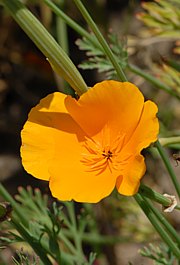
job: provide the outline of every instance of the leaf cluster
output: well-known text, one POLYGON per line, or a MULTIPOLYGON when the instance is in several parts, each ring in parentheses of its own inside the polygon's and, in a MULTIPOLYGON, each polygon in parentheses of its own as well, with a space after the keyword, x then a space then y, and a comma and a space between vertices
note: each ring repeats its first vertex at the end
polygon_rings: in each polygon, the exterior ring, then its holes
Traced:
POLYGON ((147 11, 145 12, 139 13, 137 17, 144 22, 144 23, 149 29, 152 34, 158 35, 164 37, 170 37, 179 38, 180 22, 180 4, 179 0, 168 0, 170 1, 162 0, 156 0, 153 2, 146 3, 144 2, 142 3, 142 7, 147 11))
MULTIPOLYGON (((23 221, 16 211, 12 213, 12 220, 8 222, 8 228, 9 232, 5 232, 0 236, 1 246, 12 244, 17 242, 21 242, 21 244, 28 243, 33 248, 40 260, 41 265, 41 254, 48 255, 58 264, 68 264, 89 265, 93 264, 96 256, 92 253, 89 254, 89 261, 83 251, 82 243, 85 230, 89 224, 92 228, 92 221, 90 217, 86 218, 89 213, 85 210, 79 213, 78 218, 76 217, 75 206, 72 202, 68 203, 60 204, 54 201, 50 210, 48 207, 48 198, 45 194, 44 196, 38 188, 34 190, 29 186, 27 189, 19 188, 19 193, 16 197, 21 213, 24 217, 23 221), (14 231, 14 227, 18 232, 14 231), (39 249, 39 253, 35 251, 39 249)), ((30 258, 21 251, 16 254, 18 254, 18 260, 24 261, 20 264, 30 265, 30 258)), ((14 264, 19 264, 17 260, 13 258, 14 264)), ((36 258, 32 264, 34 265, 38 264, 36 258)))
POLYGON ((149 247, 145 247, 139 251, 141 255, 150 259, 153 260, 155 265, 162 265, 160 264, 167 265, 174 265, 175 259, 174 255, 172 253, 169 248, 165 245, 164 244, 160 244, 160 246, 156 246, 152 244, 149 244, 149 247))
POLYGON ((154 74, 164 83, 168 86, 172 88, 172 90, 176 92, 179 96, 180 94, 180 73, 178 68, 179 66, 178 64, 174 65, 176 63, 173 61, 166 62, 161 65, 162 66, 156 65, 155 66, 153 69, 154 74))
MULTIPOLYGON (((86 70, 91 70, 96 69, 100 73, 105 73, 107 78, 109 79, 114 78, 116 77, 116 73, 111 63, 100 46, 94 40, 93 42, 84 37, 81 39, 77 39, 76 43, 80 50, 81 50, 85 51, 88 58, 88 60, 84 61, 80 64, 79 65, 80 68, 86 70)), ((122 68, 123 69, 125 69, 127 65, 128 57, 126 40, 125 39, 121 40, 120 41, 117 35, 118 34, 110 33, 109 33, 108 37, 109 45, 119 64, 122 68)), ((94 38, 93 35, 92 38, 94 38)))

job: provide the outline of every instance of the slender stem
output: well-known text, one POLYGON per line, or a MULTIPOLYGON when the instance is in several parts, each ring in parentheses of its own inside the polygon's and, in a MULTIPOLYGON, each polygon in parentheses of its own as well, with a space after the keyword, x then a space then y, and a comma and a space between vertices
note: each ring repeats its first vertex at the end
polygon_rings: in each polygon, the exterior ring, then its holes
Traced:
POLYGON ((162 225, 164 225, 164 226, 172 237, 176 240, 179 246, 180 246, 180 238, 176 231, 171 225, 159 211, 149 202, 151 201, 143 197, 144 200, 148 206, 155 215, 162 225))
MULTIPOLYGON (((126 242, 131 239, 128 237, 123 237, 107 235, 101 235, 96 232, 86 232, 81 235, 81 240, 86 243, 90 244, 107 245, 113 245, 117 243, 122 243, 126 242)), ((63 229, 62 232, 65 236, 72 240, 73 238, 72 232, 67 229, 63 229)), ((61 234, 58 236, 61 237, 61 234)))
MULTIPOLYGON (((90 34, 85 30, 77 23, 70 18, 61 10, 54 4, 49 0, 43 0, 53 11, 56 14, 62 18, 66 23, 83 37, 87 38, 89 41, 99 48, 100 47, 101 48, 95 38, 93 38, 91 34, 90 34)), ((130 71, 135 73, 147 80, 157 87, 163 90, 179 99, 180 99, 180 97, 176 92, 172 91, 172 89, 165 84, 161 82, 161 81, 149 74, 144 72, 143 70, 131 64, 129 64, 128 67, 130 71)))
MULTIPOLYGON (((56 19, 56 24, 57 40, 60 45, 62 48, 66 53, 67 54, 69 54, 68 37, 67 32, 67 28, 66 24, 62 18, 57 16, 56 19)), ((56 76, 55 77, 60 91, 66 94, 71 94, 72 96, 73 92, 72 89, 71 89, 66 81, 55 73, 56 76)))
POLYGON ((169 247, 173 253, 177 258, 178 260, 180 257, 180 251, 176 244, 175 244, 171 238, 167 233, 166 231, 159 222, 156 217, 147 204, 141 195, 137 193, 134 197, 136 201, 139 205, 149 220, 152 224, 163 240, 169 247))
POLYGON ((118 63, 115 56, 114 55, 111 50, 104 38, 103 36, 96 25, 96 24, 93 20, 84 6, 81 1, 82 0, 74 0, 74 1, 76 5, 87 22, 93 32, 104 50, 104 51, 106 55, 109 59, 114 67, 114 68, 116 71, 118 76, 121 81, 127 81, 127 79, 121 67, 118 63))
POLYGON ((61 18, 57 17, 56 23, 57 25, 57 34, 58 44, 59 42, 61 46, 66 53, 69 54, 68 39, 67 33, 67 29, 66 24, 61 18))
POLYGON ((46 3, 46 5, 50 7, 53 12, 63 20, 65 21, 67 25, 68 25, 78 33, 82 36, 85 37, 93 43, 99 46, 99 43, 93 38, 92 37, 87 31, 72 19, 68 16, 58 7, 50 0, 43 0, 44 3, 46 3))
POLYGON ((33 14, 18 0, 12 0, 10 1, 2 0, 4 7, 9 11, 11 15, 21 27, 48 59, 50 63, 54 70, 68 82, 74 89, 78 95, 80 95, 87 91, 87 87, 82 77, 77 69, 70 59, 67 55, 54 39, 33 14))
POLYGON ((169 87, 166 84, 162 83, 162 82, 151 75, 145 72, 141 69, 136 66, 135 66, 131 64, 129 64, 128 67, 129 70, 134 73, 138 75, 143 77, 143 78, 147 80, 154 85, 159 88, 170 94, 179 99, 180 99, 180 95, 179 95, 169 87))
POLYGON ((75 212, 75 206, 73 202, 69 202, 64 204, 66 205, 66 206, 68 210, 68 212, 70 219, 71 224, 70 229, 73 236, 74 241, 77 251, 77 255, 83 260, 84 260, 84 256, 82 246, 82 240, 80 230, 79 232, 78 228, 75 212))
POLYGON ((180 150, 180 144, 168 144, 168 148, 175 149, 176 150, 180 150))
POLYGON ((180 142, 180 136, 175 136, 173 137, 159 138, 159 141, 162 146, 166 146, 172 144, 179 144, 180 142))
POLYGON ((40 258, 43 263, 44 264, 48 265, 52 265, 52 264, 48 257, 46 252, 42 247, 40 243, 20 224, 20 222, 13 217, 11 221, 12 224, 24 239, 25 241, 29 243, 29 244, 33 249, 35 252, 40 258))
POLYGON ((173 169, 171 165, 167 155, 163 149, 163 148, 158 140, 155 144, 155 146, 156 146, 159 153, 166 167, 167 171, 168 171, 172 181, 174 185, 176 190, 179 197, 180 199, 180 186, 177 179, 173 169))
MULTIPOLYGON (((148 198, 156 202, 161 204, 166 207, 170 206, 172 202, 170 202, 172 201, 161 194, 153 190, 147 186, 141 183, 138 193, 139 193, 143 196, 148 198)), ((175 209, 180 210, 180 205, 176 205, 175 209)))
MULTIPOLYGON (((85 258, 81 251, 80 252, 78 248, 77 250, 77 245, 75 248, 73 245, 70 241, 71 240, 68 240, 66 233, 62 232, 64 231, 62 230, 59 235, 60 240, 62 240, 65 245, 69 250, 72 254, 74 256, 79 260, 79 262, 81 261, 82 263, 85 262, 85 258)), ((75 240, 75 237, 79 235, 77 234, 72 234, 72 230, 70 233, 71 235, 71 239, 74 240, 75 240)))
POLYGON ((13 210, 19 218, 24 225, 28 227, 28 222, 26 218, 24 216, 23 212, 21 211, 21 207, 19 207, 19 206, 13 198, 3 186, 0 182, 0 194, 6 201, 10 203, 13 209, 13 210))
POLYGON ((61 238, 59 239, 63 241, 65 245, 73 255, 76 255, 76 250, 72 243, 70 242, 64 234, 62 231, 62 233, 60 232, 59 238, 61 238))
POLYGON ((76 262, 76 258, 75 255, 72 255, 68 253, 62 252, 61 255, 61 263, 57 264, 60 265, 58 264, 63 265, 68 265, 73 263, 71 262, 76 262))
POLYGON ((68 211, 69 219, 70 217, 70 222, 75 229, 77 229, 77 225, 74 209, 74 202, 66 202, 64 203, 68 211))

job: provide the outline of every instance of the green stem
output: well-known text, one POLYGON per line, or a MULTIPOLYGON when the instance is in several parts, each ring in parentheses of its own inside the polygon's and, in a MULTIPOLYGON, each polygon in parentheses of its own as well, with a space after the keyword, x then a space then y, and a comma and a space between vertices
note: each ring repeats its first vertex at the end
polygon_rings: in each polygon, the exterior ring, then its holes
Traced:
POLYGON ((132 72, 142 77, 146 80, 147 80, 154 85, 159 88, 170 94, 179 99, 180 99, 180 96, 169 87, 166 84, 162 83, 162 82, 151 75, 145 72, 141 69, 136 66, 132 65, 133 64, 128 64, 128 69, 132 72))
POLYGON ((96 25, 96 24, 93 20, 84 6, 80 0, 74 0, 74 1, 76 5, 80 11, 82 15, 87 22, 99 42, 104 50, 105 53, 107 57, 108 57, 117 73, 117 75, 121 81, 127 81, 127 79, 121 67, 118 63, 115 56, 114 55, 111 50, 104 38, 103 36, 96 25))
POLYGON ((26 242, 28 242, 31 247, 32 247, 35 252, 40 258, 43 263, 44 264, 49 265, 53 265, 47 256, 46 252, 42 247, 40 243, 20 224, 20 222, 13 217, 11 221, 12 224, 15 228, 20 234, 26 242))
POLYGON ((159 138, 159 141, 162 146, 165 146, 173 144, 179 144, 180 142, 180 136, 175 136, 173 137, 159 138))
POLYGON ((2 0, 4 7, 9 11, 12 16, 21 27, 48 59, 54 70, 59 74, 74 88, 78 95, 80 95, 87 91, 87 87, 79 72, 68 56, 49 33, 43 26, 35 16, 18 0, 12 0, 10 1, 2 0))
POLYGON ((24 225, 28 227, 28 222, 24 216, 23 212, 21 211, 21 207, 19 207, 19 206, 13 198, 3 186, 0 182, 0 194, 6 201, 10 203, 13 209, 13 210, 19 218, 24 225))
MULTIPOLYGON (((58 42, 62 48, 66 53, 66 54, 70 54, 69 53, 68 41, 67 28, 66 24, 63 19, 57 16, 56 19, 56 26, 57 38, 58 42)), ((69 86, 67 82, 62 78, 58 76, 56 76, 56 78, 59 90, 64 93, 67 94, 73 94, 72 90, 69 86)))
POLYGON ((168 232, 177 242, 180 247, 180 238, 176 231, 165 218, 158 210, 154 207, 153 206, 148 199, 147 199, 143 197, 144 200, 148 206, 155 215, 160 222, 160 223, 164 225, 164 226, 168 232))
POLYGON ((89 40, 93 43, 99 46, 99 43, 85 30, 77 23, 72 19, 68 16, 58 7, 50 0, 43 0, 44 3, 46 3, 46 5, 50 7, 53 12, 63 20, 64 20, 67 25, 68 25, 83 37, 87 38, 89 40))
MULTIPOLYGON (((80 264, 84 264, 85 260, 85 256, 84 256, 83 252, 81 252, 76 248, 78 247, 73 247, 75 246, 71 243, 70 239, 69 241, 65 232, 64 234, 64 229, 63 229, 60 231, 59 238, 64 244, 72 254, 75 260, 76 258, 80 264)), ((73 234, 71 233, 73 232, 68 230, 69 234, 70 232, 71 237, 68 237, 72 240, 75 240, 75 237, 79 235, 77 234, 73 234)))
POLYGON ((168 171, 172 181, 174 185, 176 190, 179 197, 180 199, 180 186, 177 179, 173 169, 171 165, 167 155, 163 149, 159 141, 158 140, 155 144, 156 147, 166 167, 167 171, 168 171))
POLYGON ((75 255, 73 255, 63 252, 61 252, 61 263, 57 264, 60 265, 58 264, 63 265, 68 265, 73 263, 71 262, 75 262, 73 264, 76 262, 76 258, 75 255))
MULTIPOLYGON (((159 203, 165 207, 166 207, 170 206, 172 202, 170 202, 172 201, 161 194, 157 192, 156 192, 150 188, 145 185, 141 183, 138 193, 158 203, 159 203)), ((175 209, 180 210, 180 205, 176 205, 175 209)))
MULTIPOLYGON (((81 240, 86 243, 90 244, 107 245, 113 245, 117 243, 124 243, 131 239, 128 237, 124 237, 105 235, 101 235, 96 232, 86 232, 81 235, 81 240)), ((63 229, 62 232, 65 236, 72 240, 73 238, 72 232, 67 229, 63 229)), ((58 236, 61 237, 61 234, 58 236)))
POLYGON ((180 144, 168 144, 168 148, 175 149, 176 150, 180 150, 180 144))
POLYGON ((73 236, 73 237, 77 252, 77 256, 84 261, 84 256, 82 247, 82 243, 81 234, 79 230, 78 229, 77 220, 76 222, 75 207, 74 202, 67 202, 65 204, 67 208, 70 219, 71 226, 69 228, 73 236))
POLYGON ((60 232, 59 238, 61 238, 59 239, 63 241, 65 245, 73 255, 76 255, 76 250, 72 243, 70 242, 64 234, 63 232, 60 232))
POLYGON ((73 227, 76 229, 77 229, 77 225, 74 209, 74 202, 64 202, 64 204, 66 207, 68 211, 68 214, 70 219, 70 223, 72 226, 73 227))
POLYGON ((175 244, 171 238, 167 233, 166 231, 159 222, 156 217, 147 204, 143 198, 140 194, 135 194, 134 197, 136 201, 139 205, 147 217, 154 227, 161 237, 164 242, 166 243, 173 253, 177 258, 178 260, 180 257, 180 251, 176 244, 175 244))
MULTIPOLYGON (((68 36, 67 31, 67 27, 65 22, 62 18, 58 17, 57 17, 56 21, 57 27, 57 36, 58 42, 66 53, 67 54, 69 54, 68 36)), ((61 5, 62 9, 64 6, 64 0, 63 3, 61 5)))
MULTIPOLYGON (((54 4, 49 0, 43 0, 51 9, 56 14, 62 18, 66 23, 83 37, 87 38, 89 41, 99 48, 100 46, 98 42, 93 38, 91 34, 90 34, 70 18, 61 10, 54 4)), ((180 99, 180 97, 176 92, 172 91, 172 89, 165 84, 163 83, 159 80, 155 78, 151 75, 147 73, 146 73, 141 69, 131 64, 129 64, 128 67, 130 71, 135 73, 147 80, 154 85, 168 93, 174 96, 179 99, 180 99)))

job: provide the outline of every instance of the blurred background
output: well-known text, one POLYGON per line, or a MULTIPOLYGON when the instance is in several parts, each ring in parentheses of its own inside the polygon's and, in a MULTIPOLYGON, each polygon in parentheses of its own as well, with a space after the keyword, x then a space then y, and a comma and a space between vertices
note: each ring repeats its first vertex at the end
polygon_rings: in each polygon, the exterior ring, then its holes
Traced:
MULTIPOLYGON (((37 104, 41 98, 52 92, 60 90, 64 83, 52 71, 46 59, 33 43, 4 9, 0 7, 0 180, 11 194, 15 195, 19 186, 27 186, 38 187, 45 193, 50 195, 47 183, 36 179, 26 173, 22 167, 19 151, 21 143, 20 132, 31 108, 37 104)), ((179 61, 178 38, 173 35, 163 37, 155 34, 153 27, 147 26, 140 16, 141 12, 146 12, 142 5, 141 1, 134 0, 85 0, 84 3, 102 32, 107 37, 109 32, 113 32, 117 38, 124 41, 129 56, 128 63, 135 65, 159 79, 176 91, 180 84, 178 71, 173 68, 169 70, 168 60, 179 61), (175 72, 171 79, 170 70, 175 72)), ((121 202, 112 196, 94 206, 100 231, 105 234, 129 235, 129 241, 116 244, 110 247, 103 246, 104 264, 117 265, 124 265, 130 263, 135 264, 153 264, 138 254, 139 249, 150 242, 158 242, 158 237, 151 226, 135 204, 133 199, 122 198, 121 202)), ((180 135, 180 105, 178 99, 161 90, 149 83, 142 77, 127 67, 126 71, 129 80, 137 85, 148 99, 152 99, 159 105, 159 116, 161 124, 161 136, 180 135)), ((144 182, 161 193, 174 193, 174 190, 165 170, 164 166, 155 151, 145 152, 147 164, 147 171, 144 182)), ((43 2, 44 1, 24 1, 30 9, 39 19, 57 40, 61 33, 58 30, 58 19, 43 2)), ((85 52, 79 49, 75 42, 81 37, 71 28, 67 27, 69 56, 77 67, 82 61, 87 59, 85 52)), ((82 17, 71 0, 60 1, 63 9, 68 15, 86 29, 88 29, 82 17)), ((82 75, 89 87, 106 78, 106 73, 99 73, 95 70, 80 70, 82 75)), ((180 174, 180 166, 175 167, 176 163, 172 158, 172 153, 178 153, 178 146, 173 146, 167 150, 178 178, 180 174)), ((180 224, 176 213, 172 213, 169 217, 174 226, 180 231, 180 224)), ((11 257, 17 246, 4 250, 7 261, 11 264, 11 257)), ((143 5, 149 1, 143 1, 143 5)))

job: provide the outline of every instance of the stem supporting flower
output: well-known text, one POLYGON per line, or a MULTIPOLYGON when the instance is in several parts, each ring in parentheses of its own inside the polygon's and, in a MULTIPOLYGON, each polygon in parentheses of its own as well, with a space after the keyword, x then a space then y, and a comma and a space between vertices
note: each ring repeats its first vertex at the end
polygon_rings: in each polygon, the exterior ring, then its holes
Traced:
POLYGON ((67 81, 76 92, 79 96, 80 95, 87 91, 87 87, 85 83, 78 70, 64 51, 39 21, 19 0, 14 0, 8 1, 2 0, 2 3, 6 9, 10 12, 11 15, 26 33, 46 57, 55 71, 67 81))

